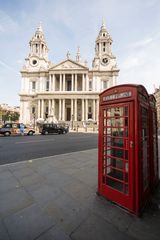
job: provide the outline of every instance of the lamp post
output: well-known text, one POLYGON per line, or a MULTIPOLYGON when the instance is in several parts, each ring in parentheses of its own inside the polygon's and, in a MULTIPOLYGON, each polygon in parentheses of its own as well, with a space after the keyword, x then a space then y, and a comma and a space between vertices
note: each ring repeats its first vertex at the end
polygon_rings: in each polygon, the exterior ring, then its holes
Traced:
POLYGON ((71 128, 73 131, 73 125, 74 115, 72 113, 71 118, 71 128))
POLYGON ((35 111, 33 114, 33 124, 35 130, 35 111))

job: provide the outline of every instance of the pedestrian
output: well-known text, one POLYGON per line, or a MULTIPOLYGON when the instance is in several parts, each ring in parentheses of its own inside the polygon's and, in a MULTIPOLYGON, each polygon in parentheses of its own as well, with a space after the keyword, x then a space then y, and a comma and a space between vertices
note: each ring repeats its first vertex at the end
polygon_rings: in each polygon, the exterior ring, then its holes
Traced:
POLYGON ((24 125, 22 124, 20 124, 20 131, 21 135, 24 135, 24 125))

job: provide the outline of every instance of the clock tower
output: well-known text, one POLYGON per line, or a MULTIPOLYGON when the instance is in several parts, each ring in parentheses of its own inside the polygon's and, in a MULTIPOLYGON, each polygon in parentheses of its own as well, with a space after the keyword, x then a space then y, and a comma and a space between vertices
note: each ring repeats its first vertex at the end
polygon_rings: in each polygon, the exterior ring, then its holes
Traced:
POLYGON ((103 70, 101 71, 109 70, 113 67, 116 67, 116 59, 114 55, 113 57, 112 50, 112 42, 113 42, 111 37, 107 31, 106 27, 104 23, 105 22, 103 22, 98 36, 96 40, 95 49, 95 55, 92 66, 94 70, 103 70))

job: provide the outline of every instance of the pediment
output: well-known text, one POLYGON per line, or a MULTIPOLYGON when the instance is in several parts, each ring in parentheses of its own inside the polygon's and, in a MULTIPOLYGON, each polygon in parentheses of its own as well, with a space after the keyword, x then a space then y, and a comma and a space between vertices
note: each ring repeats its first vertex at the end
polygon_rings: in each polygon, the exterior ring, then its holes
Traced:
POLYGON ((68 59, 56 65, 49 69, 50 70, 81 70, 82 68, 82 70, 86 69, 84 70, 88 69, 88 68, 78 63, 68 59))

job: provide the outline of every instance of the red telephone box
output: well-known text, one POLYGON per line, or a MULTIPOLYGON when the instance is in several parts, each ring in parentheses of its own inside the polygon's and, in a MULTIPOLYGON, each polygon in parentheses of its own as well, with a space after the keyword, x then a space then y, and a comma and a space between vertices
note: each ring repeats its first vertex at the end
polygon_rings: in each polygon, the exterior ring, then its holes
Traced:
POLYGON ((134 214, 139 215, 149 196, 150 190, 150 186, 149 182, 150 178, 149 171, 149 102, 149 96, 145 88, 141 85, 124 84, 126 85, 122 85, 116 86, 106 90, 100 94, 99 131, 99 145, 98 168, 98 190, 99 194, 127 209, 134 214))
POLYGON ((156 100, 154 96, 155 95, 149 95, 150 109, 150 182, 151 190, 153 191, 156 187, 159 181, 158 170, 158 144, 157 127, 157 117, 156 104, 156 100))

